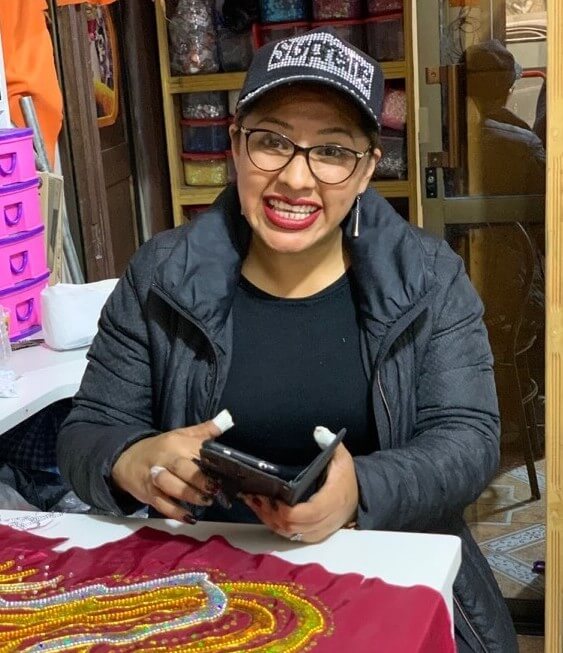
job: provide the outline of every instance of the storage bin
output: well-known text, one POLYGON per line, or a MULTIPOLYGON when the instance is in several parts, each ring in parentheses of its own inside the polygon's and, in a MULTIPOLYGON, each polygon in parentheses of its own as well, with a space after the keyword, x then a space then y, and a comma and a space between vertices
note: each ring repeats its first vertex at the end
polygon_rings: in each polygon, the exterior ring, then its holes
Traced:
POLYGON ((374 16, 386 13, 399 12, 403 10, 403 0, 367 0, 367 5, 366 7, 368 15, 374 16))
POLYGON ((381 179, 405 179, 407 176, 407 159, 406 138, 404 134, 398 134, 396 135, 382 135, 381 140, 383 154, 377 165, 375 173, 376 178, 381 179))
POLYGON ((38 277, 47 270, 44 235, 44 227, 40 226, 31 231, 22 232, 0 239, 0 289, 4 289, 27 279, 38 277))
POLYGON ((314 21, 342 19, 358 19, 362 17, 362 0, 312 0, 312 16, 314 21))
POLYGON ((228 103, 226 91, 209 91, 207 92, 185 93, 181 95, 182 114, 182 118, 187 120, 202 119, 222 119, 228 116, 228 103))
POLYGON ((267 25, 254 24, 253 29, 253 34, 254 44, 256 48, 260 47, 265 44, 270 42, 288 38, 306 33, 311 27, 310 22, 292 22, 267 25))
POLYGON ((220 186, 228 183, 228 173, 226 156, 223 151, 222 153, 183 153, 182 157, 184 164, 184 173, 186 184, 193 186, 220 186))
POLYGON ((394 61, 404 59, 404 50, 403 17, 401 13, 392 14, 374 17, 365 20, 366 46, 366 50, 372 57, 378 61, 394 61))
POLYGON ((41 308, 40 293, 48 284, 49 271, 48 271, 38 277, 26 280, 10 288, 0 290, 0 304, 9 312, 9 336, 12 341, 23 339, 41 330, 41 308))
POLYGON ((309 3, 305 0, 260 0, 260 14, 262 23, 275 23, 295 21, 304 21, 308 19, 309 7, 309 3))
POLYGON ((0 188, 0 239, 21 231, 28 231, 42 224, 42 220, 38 189, 40 181, 36 178, 29 181, 23 182, 0 188))
POLYGON ((252 36, 250 29, 240 33, 235 32, 225 26, 218 29, 218 40, 219 58, 221 69, 226 72, 241 71, 247 71, 253 56, 252 36))
POLYGON ((406 93, 404 89, 386 86, 385 91, 383 105, 380 120, 382 127, 397 130, 401 130, 405 127, 407 115, 407 102, 406 93))
POLYGON ((183 150, 186 152, 202 152, 206 153, 221 152, 229 148, 230 144, 228 129, 229 119, 222 119, 220 120, 198 120, 182 121, 182 132, 183 150))
POLYGON ((31 180, 37 177, 35 165, 35 157, 33 147, 33 130, 25 128, 23 129, 0 129, 0 187, 31 180))
POLYGON ((339 37, 347 41, 356 47, 362 50, 365 50, 365 39, 364 24, 362 20, 342 20, 338 21, 324 21, 320 23, 312 23, 312 28, 322 27, 330 26, 336 33, 339 37))

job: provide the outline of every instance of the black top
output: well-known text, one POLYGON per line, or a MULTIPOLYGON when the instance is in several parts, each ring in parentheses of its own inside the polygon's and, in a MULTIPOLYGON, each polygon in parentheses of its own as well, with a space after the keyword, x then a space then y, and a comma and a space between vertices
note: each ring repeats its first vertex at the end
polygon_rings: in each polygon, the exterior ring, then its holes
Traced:
POLYGON ((312 436, 315 426, 323 425, 335 433, 344 426, 347 430, 344 442, 352 455, 369 454, 378 448, 369 381, 361 357, 359 324, 353 296, 354 286, 351 274, 347 274, 319 293, 303 299, 284 299, 267 294, 242 277, 235 296, 233 308, 234 325, 232 362, 219 408, 229 408, 236 426, 221 437, 221 442, 275 463, 306 466, 320 451, 312 436))

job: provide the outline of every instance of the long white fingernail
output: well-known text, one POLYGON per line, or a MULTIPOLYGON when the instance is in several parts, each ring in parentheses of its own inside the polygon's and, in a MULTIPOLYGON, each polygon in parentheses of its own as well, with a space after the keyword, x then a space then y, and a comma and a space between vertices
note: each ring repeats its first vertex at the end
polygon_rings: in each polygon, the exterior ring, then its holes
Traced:
POLYGON ((150 467, 150 473, 153 480, 163 471, 165 471, 165 468, 161 466, 155 466, 157 465, 150 467))
POLYGON ((315 427, 313 436, 319 447, 323 450, 330 446, 336 436, 335 434, 331 432, 328 428, 321 426, 315 427))
POLYGON ((234 422, 230 413, 227 409, 224 409, 216 416, 211 420, 217 427, 222 434, 234 426, 234 422))

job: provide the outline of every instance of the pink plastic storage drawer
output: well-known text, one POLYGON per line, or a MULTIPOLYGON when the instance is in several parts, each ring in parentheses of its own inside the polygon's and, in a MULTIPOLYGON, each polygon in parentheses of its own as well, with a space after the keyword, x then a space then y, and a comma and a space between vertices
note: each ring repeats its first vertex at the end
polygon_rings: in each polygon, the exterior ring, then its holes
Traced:
POLYGON ((0 187, 24 181, 30 180, 36 177, 35 159, 33 147, 33 133, 31 129, 0 129, 0 187))
POLYGON ((8 187, 0 188, 0 239, 22 231, 28 231, 43 224, 41 213, 38 189, 39 183, 38 178, 30 181, 19 183, 8 187))
POLYGON ((22 232, 0 239, 0 289, 4 289, 31 278, 38 277, 45 272, 47 268, 44 237, 44 227, 40 226, 30 232, 22 232))
POLYGON ((38 277, 24 281, 10 288, 0 290, 0 304, 9 312, 9 334, 10 340, 20 340, 41 330, 41 310, 40 293, 47 285, 49 275, 48 271, 38 277))

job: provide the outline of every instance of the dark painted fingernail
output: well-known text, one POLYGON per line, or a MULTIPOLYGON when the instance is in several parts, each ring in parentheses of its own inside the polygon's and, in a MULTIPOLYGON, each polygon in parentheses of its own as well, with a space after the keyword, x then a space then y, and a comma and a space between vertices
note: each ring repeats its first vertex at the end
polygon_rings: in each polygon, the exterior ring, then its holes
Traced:
POLYGON ((232 503, 222 491, 218 491, 215 497, 216 500, 222 508, 227 509, 231 509, 232 505, 232 503))
POLYGON ((262 501, 257 497, 252 497, 252 503, 259 508, 263 507, 262 506, 262 501))
POLYGON ((270 506, 274 511, 278 511, 278 505, 276 501, 274 499, 270 498, 269 497, 269 502, 270 506))
POLYGON ((220 482, 213 479, 207 479, 206 482, 206 488, 210 493, 215 494, 219 491, 221 486, 220 482))
POLYGON ((183 521, 189 524, 193 525, 197 524, 197 519, 194 518, 191 514, 187 513, 183 515, 183 521))
POLYGON ((200 493, 202 500, 208 503, 212 503, 214 500, 214 495, 209 494, 205 493, 200 493))

